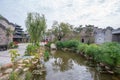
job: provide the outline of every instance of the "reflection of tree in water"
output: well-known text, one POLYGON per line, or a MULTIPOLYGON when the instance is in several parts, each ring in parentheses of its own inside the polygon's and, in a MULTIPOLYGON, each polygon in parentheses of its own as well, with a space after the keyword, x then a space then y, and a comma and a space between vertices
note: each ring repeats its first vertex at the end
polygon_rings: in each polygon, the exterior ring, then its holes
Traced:
POLYGON ((41 76, 39 75, 32 75, 35 76, 31 79, 34 80, 47 80, 45 79, 46 75, 47 74, 45 74, 41 76))
MULTIPOLYGON (((79 55, 80 54, 65 52, 58 52, 54 54, 54 60, 55 58, 54 63, 52 63, 54 71, 60 71, 58 70, 62 71, 66 71, 72 69, 74 65, 74 63, 82 66, 88 66, 86 64, 86 60, 79 55)), ((100 74, 96 72, 94 68, 87 67, 90 73, 91 73, 91 78, 92 76, 94 80, 101 80, 106 79, 104 75, 104 79, 101 75, 100 77, 100 74), (101 77, 103 78, 100 78, 101 77)))
POLYGON ((36 67, 35 65, 31 71, 32 75, 32 80, 46 80, 46 72, 41 70, 45 70, 44 64, 43 64, 39 62, 39 63, 36 64, 36 67), (40 66, 43 65, 43 67, 40 66))
POLYGON ((59 51, 58 53, 58 51, 53 55, 55 60, 54 59, 54 63, 52 63, 54 71, 60 71, 58 70, 63 71, 65 71, 73 68, 74 64, 72 63, 75 63, 79 65, 83 65, 84 64, 84 60, 77 56, 81 56, 74 53, 73 54, 68 52, 61 52, 59 51))
POLYGON ((59 70, 63 72, 67 70, 72 69, 73 64, 71 59, 58 58, 55 58, 54 63, 52 63, 53 67, 54 70, 57 71, 59 70))

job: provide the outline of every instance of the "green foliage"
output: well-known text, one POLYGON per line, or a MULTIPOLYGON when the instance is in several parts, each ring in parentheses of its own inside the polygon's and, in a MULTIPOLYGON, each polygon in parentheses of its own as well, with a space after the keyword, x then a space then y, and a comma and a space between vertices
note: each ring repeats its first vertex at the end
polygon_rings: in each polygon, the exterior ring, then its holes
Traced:
POLYGON ((44 57, 47 58, 49 58, 49 52, 47 51, 44 52, 44 57))
POLYGON ((10 50, 9 53, 10 53, 11 61, 14 62, 15 62, 15 60, 19 55, 20 57, 20 55, 17 50, 10 50))
POLYGON ((74 48, 72 47, 76 48, 77 48, 77 47, 80 42, 76 40, 68 40, 70 41, 66 41, 62 44, 64 44, 64 47, 69 48, 74 48))
POLYGON ((66 41, 60 41, 56 42, 56 45, 58 49, 65 48, 71 48, 75 50, 76 50, 78 45, 80 42, 77 40, 70 40, 66 41))
POLYGON ((27 20, 26 19, 26 24, 27 30, 30 36, 31 42, 35 44, 38 43, 39 43, 40 39, 41 39, 43 34, 45 33, 46 25, 46 21, 44 15, 41 16, 37 13, 28 13, 27 20))
POLYGON ((29 44, 26 49, 25 54, 27 56, 31 56, 35 54, 36 53, 37 53, 39 47, 40 46, 36 45, 29 44))
POLYGON ((112 43, 105 43, 101 46, 102 48, 102 53, 103 59, 101 59, 101 61, 111 66, 120 66, 120 62, 119 64, 120 60, 120 44, 114 42, 112 43))
POLYGON ((62 41, 57 41, 56 43, 57 49, 61 49, 64 48, 63 43, 62 41))
POLYGON ((20 80, 17 73, 13 72, 12 72, 9 77, 9 80, 20 80))
POLYGON ((13 42, 10 42, 8 46, 8 48, 11 48, 9 49, 13 48, 17 48, 18 46, 19 45, 13 42))
POLYGON ((79 27, 75 27, 73 31, 74 31, 74 32, 79 34, 82 30, 83 29, 82 25, 79 25, 79 27))
POLYGON ((87 54, 87 56, 91 57, 95 60, 93 61, 100 62, 101 62, 109 66, 110 67, 120 66, 120 44, 112 42, 113 43, 105 43, 100 45, 92 44, 89 45, 81 43, 82 44, 79 44, 77 49, 81 52, 85 52, 83 53, 87 54))
POLYGON ((72 29, 72 25, 71 25, 67 23, 61 22, 60 24, 56 21, 55 21, 52 26, 52 32, 56 37, 59 41, 63 38, 69 33, 70 33, 72 29))
POLYGON ((32 77, 32 73, 28 71, 27 72, 25 76, 25 80, 33 80, 31 79, 32 77))
POLYGON ((54 42, 47 42, 49 43, 46 44, 44 45, 50 48, 50 45, 54 42))
POLYGON ((95 44, 90 44, 92 45, 89 45, 86 49, 85 53, 89 56, 93 56, 93 57, 97 54, 99 53, 99 46, 95 44))
POLYGON ((83 43, 79 43, 81 44, 78 44, 77 49, 79 52, 85 52, 87 47, 88 47, 88 45, 83 43))

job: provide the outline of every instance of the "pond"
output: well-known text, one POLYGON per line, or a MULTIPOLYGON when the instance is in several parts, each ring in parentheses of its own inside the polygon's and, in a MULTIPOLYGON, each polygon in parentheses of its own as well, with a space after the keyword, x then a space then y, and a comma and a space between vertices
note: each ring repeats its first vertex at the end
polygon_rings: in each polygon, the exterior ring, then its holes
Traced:
POLYGON ((68 52, 56 51, 58 52, 52 51, 49 59, 45 61, 46 73, 46 74, 42 76, 44 78, 41 80, 120 80, 120 77, 116 75, 106 74, 101 74, 98 72, 97 72, 95 68, 87 66, 86 64, 87 62, 85 59, 80 56, 80 54, 79 54, 68 52))

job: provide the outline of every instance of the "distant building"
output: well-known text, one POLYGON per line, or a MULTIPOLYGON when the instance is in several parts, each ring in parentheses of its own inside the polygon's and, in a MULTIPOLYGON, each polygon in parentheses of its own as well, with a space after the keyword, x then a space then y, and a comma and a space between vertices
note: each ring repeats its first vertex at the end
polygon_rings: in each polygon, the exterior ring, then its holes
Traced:
POLYGON ((16 42, 22 43, 23 42, 29 42, 29 37, 28 32, 23 31, 23 29, 21 28, 22 27, 16 24, 14 26, 15 28, 13 36, 13 41, 16 42))
POLYGON ((115 42, 119 42, 120 44, 120 28, 113 30, 112 33, 112 41, 115 42))
MULTIPOLYGON (((112 34, 113 28, 112 27, 108 27, 104 29, 96 27, 91 28, 93 29, 93 31, 90 36, 92 42, 97 44, 101 44, 107 42, 112 42, 112 34)), ((80 35, 81 39, 81 42, 87 43, 88 41, 88 36, 86 36, 86 27, 83 27, 83 28, 80 34, 81 36, 80 35)))
MULTIPOLYGON (((86 26, 85 28, 84 26, 80 32, 80 36, 81 42, 85 43, 89 43, 89 41, 91 41, 92 44, 94 41, 94 31, 91 32, 91 35, 88 36, 86 32, 87 30, 86 26), (88 39, 88 37, 89 37, 89 38, 88 39), (89 39, 90 39, 90 40, 89 40, 89 39)), ((93 31, 94 26, 93 28, 91 28, 93 31)))
POLYGON ((94 33, 95 43, 97 44, 101 44, 105 42, 112 42, 112 32, 113 28, 109 27, 105 28, 107 29, 97 28, 98 27, 94 28, 94 33))
POLYGON ((22 27, 16 24, 14 26, 15 28, 13 37, 13 41, 19 42, 23 42, 25 37, 24 34, 24 32, 22 28, 20 28, 22 27))

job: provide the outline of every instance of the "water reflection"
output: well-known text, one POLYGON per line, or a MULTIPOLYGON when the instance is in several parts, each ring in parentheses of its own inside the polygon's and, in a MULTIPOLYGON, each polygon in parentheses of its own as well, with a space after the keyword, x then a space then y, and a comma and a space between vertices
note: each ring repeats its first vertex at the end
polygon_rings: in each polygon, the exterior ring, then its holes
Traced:
POLYGON ((58 52, 53 51, 55 52, 52 52, 50 58, 45 62, 46 70, 47 71, 46 74, 46 80, 119 80, 119 78, 115 76, 111 75, 101 74, 98 72, 93 68, 87 66, 86 64, 86 60, 85 60, 78 54, 67 52, 57 51, 58 52))

